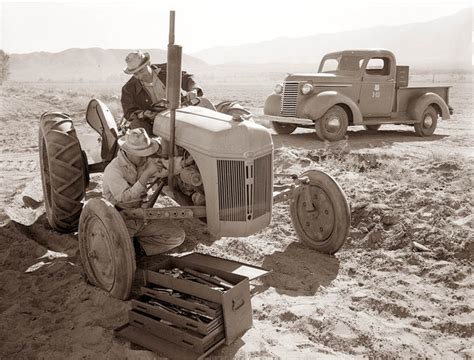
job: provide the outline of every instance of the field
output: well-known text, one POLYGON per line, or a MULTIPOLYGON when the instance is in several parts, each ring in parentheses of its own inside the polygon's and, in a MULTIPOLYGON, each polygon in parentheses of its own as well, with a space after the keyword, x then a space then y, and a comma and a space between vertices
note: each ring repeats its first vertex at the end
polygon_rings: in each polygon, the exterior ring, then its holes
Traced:
MULTIPOLYGON (((309 169, 320 169, 334 176, 347 195, 351 208, 352 222, 348 241, 335 256, 323 255, 309 249, 297 239, 292 227, 287 206, 281 203, 274 208, 272 224, 263 231, 248 238, 225 238, 212 242, 202 225, 187 220, 181 223, 187 234, 185 243, 171 253, 196 251, 252 263, 272 270, 271 274, 253 283, 251 288, 254 325, 241 339, 215 353, 216 358, 329 358, 473 358, 474 317, 473 313, 474 283, 472 274, 474 217, 473 210, 474 153, 471 140, 474 136, 472 82, 459 81, 454 84, 450 101, 455 113, 452 120, 439 122, 435 136, 418 138, 409 126, 384 126, 375 134, 356 127, 351 128, 345 140, 332 144, 321 142, 311 130, 299 130, 293 135, 273 135, 275 151, 275 173, 300 173, 309 169)), ((156 355, 113 337, 113 329, 125 322, 129 303, 112 299, 104 292, 87 284, 83 274, 76 234, 60 234, 51 230, 45 217, 38 160, 38 118, 47 110, 63 111, 71 115, 90 159, 97 158, 96 136, 84 122, 86 104, 94 96, 108 104, 117 119, 121 116, 119 84, 34 84, 8 83, 0 87, 0 300, 0 359, 71 359, 124 358, 156 359, 156 355), (34 272, 25 271, 40 261, 47 263, 34 272), (47 250, 65 254, 61 257, 47 250)), ((237 99, 252 110, 258 123, 264 99, 274 86, 273 79, 258 84, 202 82, 211 100, 237 99)), ((100 175, 93 175, 90 193, 100 193, 100 175)))

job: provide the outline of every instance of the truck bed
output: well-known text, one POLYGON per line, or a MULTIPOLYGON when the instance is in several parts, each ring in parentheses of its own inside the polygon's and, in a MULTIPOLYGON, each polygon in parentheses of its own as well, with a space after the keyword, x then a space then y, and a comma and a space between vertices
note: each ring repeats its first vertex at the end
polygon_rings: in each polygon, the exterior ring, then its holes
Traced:
POLYGON ((411 100, 420 96, 428 92, 434 93, 440 96, 444 100, 446 104, 449 104, 449 90, 451 86, 431 86, 411 86, 399 88, 397 90, 397 110, 400 112, 406 111, 407 107, 411 100))

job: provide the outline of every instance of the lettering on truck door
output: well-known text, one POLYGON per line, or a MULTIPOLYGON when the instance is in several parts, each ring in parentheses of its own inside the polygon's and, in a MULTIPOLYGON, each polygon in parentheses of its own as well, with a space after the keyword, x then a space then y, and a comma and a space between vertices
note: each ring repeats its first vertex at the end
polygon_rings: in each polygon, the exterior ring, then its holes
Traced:
POLYGON ((395 79, 392 61, 389 57, 370 57, 364 72, 359 99, 359 107, 363 116, 366 117, 390 116, 393 108, 394 95, 395 89, 395 79))

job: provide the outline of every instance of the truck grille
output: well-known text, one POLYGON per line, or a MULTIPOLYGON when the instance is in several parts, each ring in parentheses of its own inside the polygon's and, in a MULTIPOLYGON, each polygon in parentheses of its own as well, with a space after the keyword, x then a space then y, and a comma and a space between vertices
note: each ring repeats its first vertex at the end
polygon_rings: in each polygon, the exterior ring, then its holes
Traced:
POLYGON ((222 221, 250 221, 259 217, 270 211, 271 206, 272 186, 272 154, 269 154, 255 160, 246 161, 242 160, 217 160, 218 184, 219 212, 219 219, 222 221))
POLYGON ((282 116, 296 117, 296 111, 298 92, 298 88, 299 82, 290 81, 288 82, 284 82, 283 88, 283 93, 281 99, 281 105, 280 112, 282 116))

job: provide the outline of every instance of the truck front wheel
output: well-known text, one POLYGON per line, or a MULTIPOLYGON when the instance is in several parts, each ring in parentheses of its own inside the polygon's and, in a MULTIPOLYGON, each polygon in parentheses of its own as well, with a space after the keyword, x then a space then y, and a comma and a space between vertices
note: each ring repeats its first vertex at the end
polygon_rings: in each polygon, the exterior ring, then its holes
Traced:
POLYGON ((296 125, 288 123, 272 122, 272 126, 276 133, 283 135, 287 134, 291 134, 297 127, 296 125))
POLYGON ((312 248, 322 253, 333 254, 341 248, 347 237, 351 221, 350 210, 345 194, 334 179, 325 173, 317 170, 312 170, 304 173, 302 177, 309 177, 309 183, 304 185, 300 185, 295 191, 294 195, 290 202, 290 212, 293 225, 298 237, 305 243, 312 248))
POLYGON ((432 106, 428 106, 424 112, 422 116, 421 122, 415 123, 414 127, 416 135, 422 137, 429 136, 433 134, 436 128, 438 115, 436 111, 432 106))
POLYGON ((333 141, 337 141, 343 139, 346 134, 347 129, 348 125, 348 116, 345 110, 341 106, 335 105, 328 110, 321 118, 316 121, 315 127, 317 135, 323 140, 333 141))

